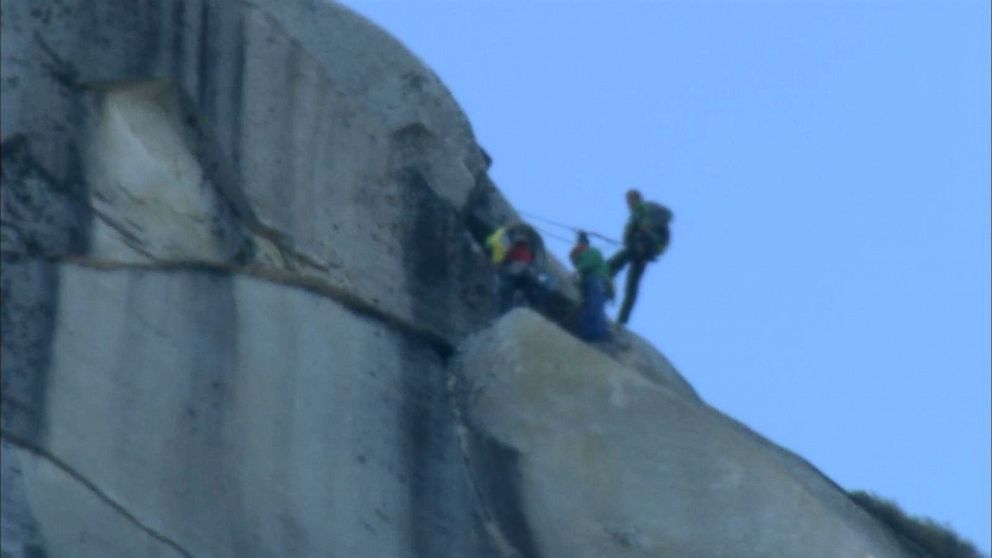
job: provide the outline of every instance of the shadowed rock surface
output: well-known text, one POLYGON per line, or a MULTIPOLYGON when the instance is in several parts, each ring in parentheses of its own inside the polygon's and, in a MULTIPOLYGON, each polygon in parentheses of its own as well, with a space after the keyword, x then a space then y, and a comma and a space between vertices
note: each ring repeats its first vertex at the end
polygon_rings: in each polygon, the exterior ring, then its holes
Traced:
MULTIPOLYGON (((0 126, 2 133, 2 415, 2 555, 7 556, 345 556, 478 557, 593 555, 767 556, 766 550, 804 556, 862 555, 830 553, 868 549, 878 558, 894 556, 875 524, 805 462, 707 407, 661 353, 635 337, 628 349, 606 348, 613 358, 577 342, 556 325, 521 311, 498 321, 493 306, 493 271, 479 242, 490 229, 518 217, 486 174, 490 162, 461 110, 434 74, 386 33, 339 5, 316 0, 3 0, 0 126), (618 448, 603 442, 575 446, 572 432, 594 430, 608 424, 618 448), (583 409, 563 431, 556 400, 583 409), (653 410, 652 414, 611 407, 614 393, 653 410), (642 487, 664 495, 657 507, 637 508, 642 487), (519 417, 544 417, 546 426, 515 430, 519 417), (728 513, 758 501, 759 516, 728 513), (549 344, 533 348, 529 334, 549 344)), ((551 262, 558 287, 548 306, 553 320, 568 328, 578 297, 559 262, 551 262)))

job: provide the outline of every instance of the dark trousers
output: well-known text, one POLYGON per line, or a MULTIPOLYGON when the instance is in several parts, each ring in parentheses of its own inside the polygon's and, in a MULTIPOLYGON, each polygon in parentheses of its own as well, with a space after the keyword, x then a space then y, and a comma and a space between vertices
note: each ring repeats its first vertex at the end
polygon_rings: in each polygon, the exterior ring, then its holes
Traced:
POLYGON ((531 266, 521 269, 510 269, 514 266, 502 266, 498 272, 497 295, 500 312, 504 313, 518 306, 525 305, 535 310, 540 311, 544 301, 543 291, 535 278, 536 273, 531 266))
POLYGON ((607 263, 611 277, 615 277, 624 267, 630 264, 625 283, 624 297, 618 317, 618 321, 621 325, 627 323, 638 293, 639 282, 647 266, 647 260, 635 257, 631 249, 626 247, 609 259, 607 263))

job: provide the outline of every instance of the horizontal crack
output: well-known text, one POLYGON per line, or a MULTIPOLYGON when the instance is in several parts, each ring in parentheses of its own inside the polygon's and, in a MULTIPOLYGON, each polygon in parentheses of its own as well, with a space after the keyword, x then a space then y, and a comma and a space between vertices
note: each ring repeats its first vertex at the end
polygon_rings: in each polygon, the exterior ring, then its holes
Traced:
POLYGON ((284 260, 292 264, 301 263, 308 266, 325 272, 329 271, 331 267, 340 267, 332 263, 326 264, 319 261, 315 258, 303 252, 287 246, 283 235, 276 230, 258 223, 254 224, 249 223, 246 228, 248 232, 271 243, 280 253, 284 260))
POLYGON ((302 289, 335 301, 354 312, 387 324, 402 332, 425 341, 444 358, 454 353, 454 344, 440 333, 407 320, 369 302, 346 290, 327 283, 318 278, 301 276, 293 273, 273 268, 254 266, 244 267, 221 263, 204 261, 182 261, 139 263, 131 263, 104 261, 86 257, 69 257, 49 260, 55 263, 65 263, 93 269, 108 270, 172 271, 191 270, 199 270, 231 273, 302 289))
POLYGON ((183 556, 193 558, 192 554, 174 541, 153 528, 145 524, 134 514, 99 488, 96 484, 89 480, 67 463, 44 448, 27 439, 0 428, 0 438, 47 461, 85 487, 96 496, 140 529, 155 539, 171 548, 183 556))

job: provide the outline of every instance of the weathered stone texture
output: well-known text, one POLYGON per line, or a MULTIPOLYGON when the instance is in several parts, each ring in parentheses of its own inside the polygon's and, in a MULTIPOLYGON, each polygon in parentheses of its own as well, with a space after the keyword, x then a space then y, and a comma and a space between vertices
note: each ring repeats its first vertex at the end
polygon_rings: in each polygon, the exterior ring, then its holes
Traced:
POLYGON ((465 379, 467 422, 525 458, 517 461, 525 513, 541 555, 588 557, 611 556, 761 557, 778 556, 883 558, 904 556, 893 540, 840 490, 814 470, 797 471, 794 464, 785 467, 761 439, 742 432, 734 422, 677 390, 648 380, 585 345, 529 311, 521 310, 504 317, 495 327, 472 338, 459 351, 459 376, 465 379))
POLYGON ((12 428, 5 435, 38 450, 20 457, 26 480, 23 490, 43 540, 53 555, 129 556, 139 542, 167 556, 179 549, 191 556, 482 556, 486 551, 455 437, 443 359, 429 346, 310 292, 265 281, 210 271, 105 270, 65 265, 59 267, 59 307, 44 402, 48 428, 42 445, 12 428))
MULTIPOLYGON (((493 228, 519 218, 486 174, 489 162, 464 115, 437 77, 394 39, 340 5, 318 0, 2 0, 0 77, 2 390, 2 557, 75 556, 330 556, 491 557, 674 555, 685 556, 895 556, 875 526, 807 463, 707 407, 661 353, 632 335, 629 346, 589 348, 547 322, 516 312, 463 348, 455 368, 448 360, 467 337, 494 322, 493 270, 479 243, 493 228)), ((549 262, 557 284, 548 312, 567 328, 579 296, 560 262, 549 262)))
POLYGON ((55 3, 5 1, 3 158, 18 162, 4 177, 4 252, 71 253, 118 261, 200 261, 276 268, 319 280, 453 340, 489 311, 490 282, 481 252, 461 225, 461 210, 487 165, 462 113, 433 74, 385 34, 346 9, 322 2, 212 2, 197 0, 83 2, 67 0, 55 3), (428 282, 408 268, 410 253, 431 255, 428 282), (58 229, 44 234, 35 230, 49 221, 58 229))
POLYGON ((196 555, 239 556, 308 555, 457 556, 490 554, 455 438, 443 361, 446 349, 492 315, 491 278, 484 255, 462 222, 463 205, 487 165, 464 116, 434 75, 386 34, 340 6, 320 2, 3 0, 2 88, 3 398, 4 474, 3 552, 18 555, 196 555))

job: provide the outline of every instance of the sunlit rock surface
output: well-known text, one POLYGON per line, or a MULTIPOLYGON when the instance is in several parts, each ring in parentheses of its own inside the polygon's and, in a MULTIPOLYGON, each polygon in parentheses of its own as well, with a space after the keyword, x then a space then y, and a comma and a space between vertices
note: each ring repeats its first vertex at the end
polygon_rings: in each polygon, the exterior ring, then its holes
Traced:
POLYGON ((758 556, 810 546, 796 556, 831 556, 868 549, 878 558, 892 555, 872 523, 807 463, 708 408, 662 354, 634 335, 624 346, 584 346, 557 326, 569 327, 578 295, 560 262, 550 262, 557 287, 546 311, 555 324, 519 312, 500 321, 493 306, 493 271, 479 241, 494 227, 519 217, 486 174, 491 158, 477 145, 466 117, 434 74, 387 34, 339 5, 318 0, 57 0, 1 0, 2 252, 2 368, 0 549, 9 557, 342 556, 482 557, 600 555, 758 556))
POLYGON ((784 463, 758 437, 744 433, 735 422, 673 388, 647 379, 588 346, 533 313, 521 309, 505 317, 495 327, 472 338, 460 350, 456 365, 462 379, 467 423, 492 437, 513 455, 524 514, 528 519, 535 554, 550 556, 714 556, 901 557, 891 538, 837 488, 814 470, 794 471, 797 465, 784 463))

